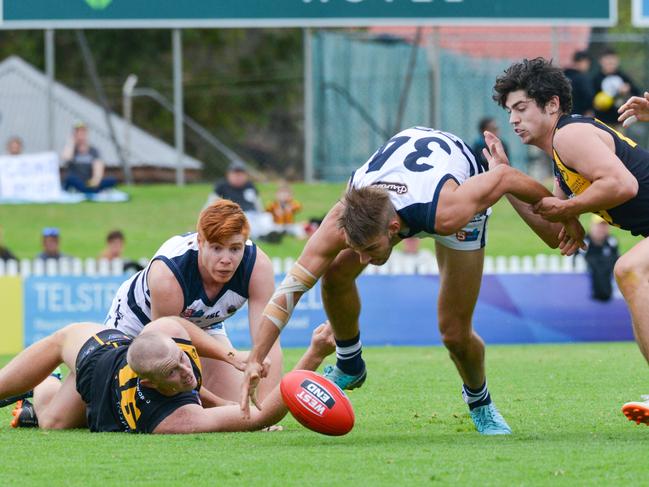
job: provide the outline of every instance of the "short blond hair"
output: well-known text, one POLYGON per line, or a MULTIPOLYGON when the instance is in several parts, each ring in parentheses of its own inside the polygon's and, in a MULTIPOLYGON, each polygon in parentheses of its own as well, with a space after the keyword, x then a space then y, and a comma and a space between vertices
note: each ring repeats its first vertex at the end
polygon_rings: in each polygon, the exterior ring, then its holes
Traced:
POLYGON ((159 376, 160 372, 161 364, 167 361, 171 352, 176 346, 172 339, 166 335, 159 333, 151 332, 149 333, 143 333, 134 338, 127 351, 127 363, 140 377, 148 379, 154 379, 159 376))
POLYGON ((369 186, 361 188, 349 188, 346 192, 341 201, 344 207, 341 215, 338 220, 338 227, 344 231, 350 243, 358 247, 363 247, 380 235, 387 233, 390 221, 397 214, 386 190, 375 186, 369 186))

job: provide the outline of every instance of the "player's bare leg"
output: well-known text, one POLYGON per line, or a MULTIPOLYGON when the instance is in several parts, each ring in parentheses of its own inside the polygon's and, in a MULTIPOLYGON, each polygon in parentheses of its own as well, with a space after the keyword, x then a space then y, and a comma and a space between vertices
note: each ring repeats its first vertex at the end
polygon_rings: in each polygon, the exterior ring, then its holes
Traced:
MULTIPOLYGON (((41 426, 51 428, 67 428, 81 426, 85 423, 85 406, 76 391, 74 373, 77 354, 84 343, 94 334, 106 328, 96 324, 84 323, 70 325, 39 341, 24 350, 0 371, 0 398, 18 394, 34 389, 34 408, 37 414, 43 411, 44 417, 41 426), (51 372, 63 362, 72 371, 62 386, 58 380, 50 376, 51 372)), ((20 404, 16 412, 14 422, 18 425, 22 407, 27 405, 20 404)))
POLYGON ((50 377, 34 389, 34 405, 40 428, 47 429, 61 429, 80 428, 87 425, 86 414, 86 406, 76 389, 76 376, 71 372, 62 383, 59 383, 55 394, 51 395, 47 398, 43 397, 39 392, 44 392, 40 389, 51 386, 48 382, 58 380, 52 377, 50 377))
MULTIPOLYGON (((70 325, 35 343, 13 358, 5 367, 0 370, 0 398, 15 395, 32 389, 45 380, 56 367, 65 361, 64 352, 78 343, 77 353, 83 343, 93 334, 106 328, 99 325, 86 323, 70 325)), ((67 365, 74 369, 76 354, 67 365)))
POLYGON ((484 249, 469 251, 453 250, 436 242, 436 255, 440 272, 440 289, 438 299, 438 319, 442 340, 464 382, 463 395, 471 411, 472 418, 479 432, 483 434, 510 434, 511 430, 491 401, 486 382, 484 363, 485 348, 482 340, 472 328, 472 318, 480 288, 484 255, 484 249))
POLYGON ((361 305, 355 280, 366 266, 360 262, 358 254, 349 248, 340 252, 323 276, 321 282, 323 305, 335 335, 337 361, 336 366, 326 366, 325 371, 325 376, 344 389, 353 389, 362 385, 366 378, 365 364, 361 356, 362 352, 359 328, 359 320, 361 305))
MULTIPOLYGON (((637 343, 645 359, 649 363, 649 239, 645 239, 637 244, 620 258, 615 265, 615 277, 619 287, 628 305, 631 314, 634 333, 637 343)), ((649 425, 649 401, 628 403, 623 406, 623 412, 629 420, 649 425)))
POLYGON ((440 289, 438 299, 438 316, 441 338, 458 370, 465 384, 474 389, 480 387, 485 381, 484 363, 484 344, 482 340, 472 329, 472 316, 479 292, 482 275, 482 267, 484 256, 484 250, 470 251, 458 251, 436 244, 436 253, 440 274, 440 289))

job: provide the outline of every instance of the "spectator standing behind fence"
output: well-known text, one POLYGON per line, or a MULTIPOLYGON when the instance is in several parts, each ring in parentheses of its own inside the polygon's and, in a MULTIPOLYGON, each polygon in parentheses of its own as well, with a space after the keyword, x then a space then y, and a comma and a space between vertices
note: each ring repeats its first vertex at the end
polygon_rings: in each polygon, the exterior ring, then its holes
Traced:
POLYGON ((593 86, 595 94, 593 103, 595 111, 595 117, 606 124, 615 128, 619 127, 617 110, 623 104, 627 97, 634 95, 638 95, 639 91, 629 76, 619 68, 620 60, 615 50, 608 48, 599 57, 600 70, 593 79, 593 86))
POLYGON ((618 245, 617 239, 610 234, 610 227, 608 223, 597 215, 592 215, 590 228, 584 240, 588 245, 587 250, 583 252, 587 265, 591 280, 591 297, 596 300, 601 301, 607 301, 611 299, 613 290, 612 283, 614 266, 619 256, 618 245))
POLYGON ((42 241, 43 251, 35 258, 45 260, 52 259, 56 260, 69 257, 69 256, 60 252, 60 233, 58 228, 52 227, 45 227, 42 232, 42 241))
MULTIPOLYGON (((488 164, 482 150, 488 147, 485 142, 484 133, 485 131, 489 131, 499 137, 499 126, 493 117, 484 117, 479 121, 478 128, 478 135, 472 147, 472 150, 475 156, 484 168, 488 168, 488 164)), ((501 141, 506 154, 510 154, 508 148, 505 142, 501 141)))
POLYGON ((123 252, 125 243, 125 238, 123 232, 119 230, 113 230, 108 233, 106 237, 106 245, 99 257, 101 259, 106 259, 110 261, 117 259, 122 259, 123 252))
POLYGON ((0 260, 6 261, 11 260, 17 260, 16 256, 6 247, 4 245, 3 233, 3 229, 0 225, 0 260))
POLYGON ((122 231, 118 230, 113 230, 108 233, 106 237, 106 245, 105 247, 99 256, 100 259, 106 259, 110 261, 121 259, 123 262, 123 268, 125 272, 130 273, 138 272, 144 268, 142 265, 135 261, 124 259, 123 255, 125 244, 125 237, 122 231))
POLYGON ((6 143, 6 153, 9 155, 21 155, 23 151, 23 142, 21 138, 17 136, 11 136, 6 143))
POLYGON ((89 144, 87 126, 81 122, 74 125, 72 136, 66 145, 61 155, 67 167, 63 185, 66 191, 73 189, 86 194, 92 194, 113 187, 118 183, 114 177, 104 177, 105 165, 101 158, 98 150, 93 146, 89 144))
POLYGON ((250 238, 255 239, 266 235, 273 231, 274 227, 271 216, 263 210, 263 206, 260 199, 258 190, 250 179, 250 175, 246 166, 243 162, 235 161, 229 165, 224 178, 217 181, 214 188, 214 192, 208 199, 207 205, 217 199, 226 199, 235 202, 240 206, 247 218, 251 227, 250 238))
POLYGON ((593 101, 595 94, 593 90, 593 82, 590 76, 591 62, 591 58, 588 52, 584 50, 579 50, 574 53, 572 59, 572 66, 564 69, 564 73, 571 83, 573 104, 572 110, 572 114, 578 114, 586 116, 593 116, 593 101))

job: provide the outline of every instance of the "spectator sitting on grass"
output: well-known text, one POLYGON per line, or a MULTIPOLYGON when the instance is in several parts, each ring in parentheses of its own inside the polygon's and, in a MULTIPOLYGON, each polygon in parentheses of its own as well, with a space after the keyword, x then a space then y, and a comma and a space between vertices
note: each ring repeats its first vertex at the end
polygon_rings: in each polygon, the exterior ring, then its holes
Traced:
POLYGON ((73 189, 85 194, 90 194, 97 193, 108 188, 112 188, 117 184, 117 180, 112 177, 104 177, 105 165, 101 159, 98 150, 88 142, 88 130, 85 124, 81 123, 77 123, 74 127, 72 136, 66 145, 62 153, 62 160, 66 162, 67 170, 64 180, 63 186, 66 191, 73 189))
POLYGON ((276 192, 276 198, 266 206, 266 211, 271 214, 277 229, 291 235, 301 238, 305 237, 303 224, 295 224, 295 214, 299 212, 302 208, 301 203, 293 198, 293 193, 288 183, 281 183, 276 192))

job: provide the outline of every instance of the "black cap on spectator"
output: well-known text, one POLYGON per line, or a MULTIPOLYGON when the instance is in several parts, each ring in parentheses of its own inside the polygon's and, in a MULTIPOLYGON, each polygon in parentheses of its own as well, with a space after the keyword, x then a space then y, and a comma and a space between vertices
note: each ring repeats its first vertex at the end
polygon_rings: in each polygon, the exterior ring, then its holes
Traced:
POLYGON ((573 62, 578 62, 584 60, 590 59, 591 57, 587 50, 581 50, 577 51, 573 54, 573 62))
POLYGON ((234 161, 229 164, 228 169, 229 172, 247 172, 248 170, 244 162, 240 161, 234 161))

